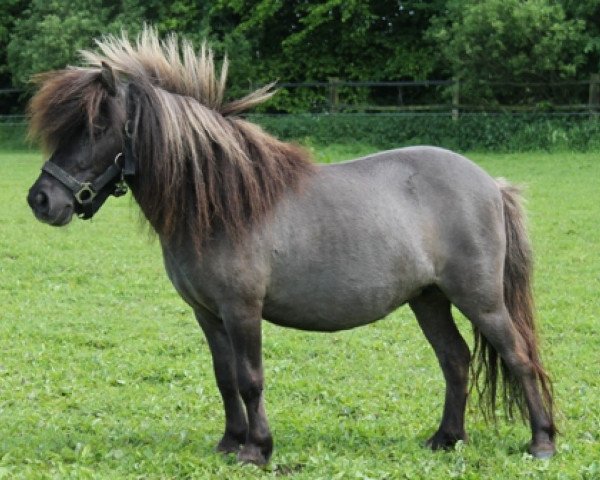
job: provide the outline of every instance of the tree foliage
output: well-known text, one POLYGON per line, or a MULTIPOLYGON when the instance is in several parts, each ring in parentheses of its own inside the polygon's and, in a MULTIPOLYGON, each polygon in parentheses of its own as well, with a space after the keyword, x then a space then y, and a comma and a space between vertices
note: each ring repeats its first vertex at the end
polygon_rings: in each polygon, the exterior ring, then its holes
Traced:
POLYGON ((431 46, 424 41, 423 34, 428 27, 430 16, 443 5, 444 1, 414 2, 415 7, 405 7, 403 2, 395 2, 360 0, 330 0, 324 1, 306 0, 275 1, 267 0, 221 0, 213 10, 214 15, 226 13, 235 20, 234 30, 242 32, 254 43, 264 63, 261 69, 271 75, 285 75, 290 81, 317 80, 335 76, 351 79, 408 78, 426 78, 435 70, 431 58, 431 46))
MULTIPOLYGON (((563 7, 552 0, 485 0, 466 4, 462 1, 449 1, 449 16, 435 18, 429 35, 439 44, 441 57, 449 66, 451 73, 462 80, 461 95, 468 95, 471 101, 480 102, 485 99, 492 100, 507 100, 495 97, 490 85, 481 83, 540 82, 554 82, 574 77, 585 61, 583 50, 586 43, 583 20, 567 19, 563 7)), ((497 96, 502 96, 502 92, 495 88, 497 96)))
MULTIPOLYGON (((491 89, 488 82, 543 82, 586 77, 600 68, 600 0, 394 0, 172 0, 120 0, 3 0, 0 4, 0 85, 26 86, 32 74, 77 63, 77 50, 93 46, 93 38, 124 29, 134 35, 144 22, 154 25, 163 35, 173 31, 184 35, 198 45, 207 38, 221 57, 227 52, 231 62, 230 85, 232 95, 238 95, 257 85, 276 80, 283 82, 326 81, 331 78, 346 80, 400 80, 460 77, 462 94, 474 102, 515 101, 514 91, 491 89)), ((327 91, 303 89, 280 93, 271 105, 285 111, 299 111, 317 107, 326 100, 327 91)), ((339 90, 340 99, 361 103, 368 93, 365 89, 339 90)), ((551 97, 556 94, 549 90, 543 94, 551 97)))
POLYGON ((123 23, 118 21, 126 16, 115 6, 115 2, 104 2, 100 0, 31 0, 19 18, 15 20, 14 27, 7 48, 7 59, 14 85, 26 86, 32 74, 52 69, 64 68, 68 64, 77 63, 77 53, 79 49, 92 47, 94 38, 108 32, 116 32, 123 23))
POLYGON ((586 57, 585 62, 584 71, 596 73, 600 72, 600 0, 561 0, 567 18, 577 19, 585 23, 584 39, 585 43, 583 53, 586 57))
POLYGON ((15 22, 20 14, 24 11, 28 2, 25 0, 3 0, 0 4, 0 87, 6 85, 10 82, 10 75, 11 71, 7 64, 7 58, 6 51, 15 27, 15 22))

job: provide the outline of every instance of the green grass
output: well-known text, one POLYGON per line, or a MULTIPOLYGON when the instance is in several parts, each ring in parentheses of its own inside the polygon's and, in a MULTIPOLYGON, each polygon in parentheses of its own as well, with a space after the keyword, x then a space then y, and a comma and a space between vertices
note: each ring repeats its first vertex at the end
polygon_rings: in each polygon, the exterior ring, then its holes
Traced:
MULTIPOLYGON (((306 333, 264 325, 267 408, 275 440, 275 453, 267 469, 237 465, 234 458, 212 453, 222 431, 223 413, 212 371, 208 349, 188 307, 180 300, 164 275, 159 248, 139 226, 137 208, 125 199, 110 199, 92 222, 75 221, 63 230, 37 223, 24 200, 41 164, 41 154, 4 151, 0 156, 0 478, 300 478, 305 479, 476 478, 600 478, 600 321, 600 243, 597 238, 600 215, 600 162, 595 154, 557 154, 471 155, 492 174, 526 184, 531 231, 536 255, 536 295, 545 363, 554 377, 559 416, 558 456, 549 461, 536 461, 523 451, 529 438, 528 426, 501 421, 496 429, 487 426, 473 405, 466 414, 470 441, 447 453, 433 453, 419 446, 437 427, 443 400, 443 381, 434 356, 408 309, 403 308, 381 322, 352 331, 332 334, 306 333)), ((371 151, 368 146, 341 146, 326 148, 312 147, 320 161, 334 161, 371 151)), ((461 329, 471 341, 469 324, 460 318, 461 329)))

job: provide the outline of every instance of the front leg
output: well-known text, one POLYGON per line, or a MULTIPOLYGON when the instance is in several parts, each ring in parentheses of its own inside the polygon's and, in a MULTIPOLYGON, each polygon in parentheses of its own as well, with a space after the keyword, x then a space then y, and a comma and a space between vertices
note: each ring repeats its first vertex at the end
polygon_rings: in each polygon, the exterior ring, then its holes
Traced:
POLYGON ((231 342, 236 360, 236 367, 239 392, 245 404, 248 421, 248 431, 245 443, 238 455, 238 460, 242 462, 263 465, 267 463, 272 453, 273 443, 264 406, 263 387, 264 379, 263 375, 261 345, 261 310, 260 302, 254 303, 250 302, 241 307, 230 307, 225 309, 223 313, 223 320, 231 342))
POLYGON ((215 449, 223 453, 237 453, 241 445, 245 443, 248 429, 248 423, 238 388, 235 357, 229 337, 221 320, 209 312, 203 309, 195 309, 195 315, 206 337, 211 352, 216 380, 223 401, 225 413, 225 433, 215 449))

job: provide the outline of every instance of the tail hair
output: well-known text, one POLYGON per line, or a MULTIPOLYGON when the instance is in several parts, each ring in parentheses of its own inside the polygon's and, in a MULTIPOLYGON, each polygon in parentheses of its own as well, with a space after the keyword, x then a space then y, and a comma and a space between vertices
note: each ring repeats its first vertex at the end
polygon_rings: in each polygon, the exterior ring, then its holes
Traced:
MULTIPOLYGON (((525 225, 525 214, 523 210, 520 188, 512 185, 503 179, 498 179, 497 183, 502 196, 506 238, 506 253, 504 269, 504 300, 511 319, 516 329, 525 343, 542 395, 542 401, 552 423, 550 434, 554 435, 556 428, 553 422, 553 394, 552 383, 542 364, 539 353, 539 344, 536 332, 532 286, 532 278, 533 268, 532 253, 525 225)), ((498 387, 500 382, 505 415, 512 420, 517 412, 525 422, 527 416, 527 407, 521 382, 510 372, 504 361, 483 335, 475 327, 474 331, 475 337, 472 367, 472 383, 471 388, 475 387, 479 395, 479 404, 486 419, 496 421, 498 387)))

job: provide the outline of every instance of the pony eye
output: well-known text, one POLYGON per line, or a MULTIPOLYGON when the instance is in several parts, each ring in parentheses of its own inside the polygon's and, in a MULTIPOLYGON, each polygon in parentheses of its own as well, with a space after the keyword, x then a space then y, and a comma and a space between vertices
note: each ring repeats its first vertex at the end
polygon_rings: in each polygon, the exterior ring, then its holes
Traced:
POLYGON ((92 126, 92 133, 94 137, 97 137, 104 134, 108 128, 107 124, 98 123, 94 123, 92 126))

